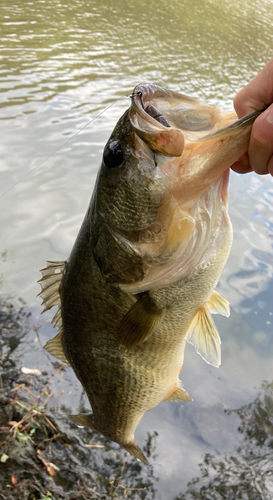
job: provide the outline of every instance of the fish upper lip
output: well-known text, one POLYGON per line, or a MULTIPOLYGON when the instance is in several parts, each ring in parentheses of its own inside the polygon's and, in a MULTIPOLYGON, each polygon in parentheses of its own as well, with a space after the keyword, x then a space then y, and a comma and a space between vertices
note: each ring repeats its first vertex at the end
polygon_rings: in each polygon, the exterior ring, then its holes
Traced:
POLYGON ((164 125, 158 121, 145 111, 145 105, 154 105, 154 99, 157 93, 161 93, 159 92, 164 90, 153 84, 148 83, 146 84, 139 84, 134 90, 131 95, 132 103, 132 107, 135 112, 143 119, 148 123, 154 127, 156 127, 161 130, 166 130, 167 126, 164 125))
POLYGON ((168 109, 169 100, 176 94, 174 92, 165 90, 153 84, 148 83, 138 85, 134 90, 131 96, 132 101, 129 113, 129 118, 133 129, 136 133, 151 149, 169 156, 181 156, 184 146, 184 134, 176 127, 170 126, 167 120, 158 105, 157 101, 166 100, 168 109))

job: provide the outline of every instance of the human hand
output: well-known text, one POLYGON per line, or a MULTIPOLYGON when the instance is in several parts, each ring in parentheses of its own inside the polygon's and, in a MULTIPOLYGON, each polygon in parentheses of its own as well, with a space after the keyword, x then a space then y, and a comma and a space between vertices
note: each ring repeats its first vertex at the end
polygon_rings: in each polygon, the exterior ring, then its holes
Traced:
POLYGON ((239 117, 240 118, 257 110, 262 110, 266 105, 270 105, 255 121, 252 127, 248 152, 243 155, 240 159, 231 166, 233 170, 239 173, 246 173, 253 170, 258 174, 264 175, 270 173, 273 177, 273 58, 255 78, 242 89, 236 96, 234 100, 234 107, 239 117))

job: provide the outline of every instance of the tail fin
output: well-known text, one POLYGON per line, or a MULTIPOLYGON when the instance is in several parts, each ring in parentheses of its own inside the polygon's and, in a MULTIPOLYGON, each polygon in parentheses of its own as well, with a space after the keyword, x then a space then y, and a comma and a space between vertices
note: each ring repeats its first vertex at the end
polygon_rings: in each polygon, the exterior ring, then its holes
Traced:
POLYGON ((143 462, 144 464, 149 465, 149 463, 145 456, 141 450, 137 445, 134 440, 133 441, 127 444, 122 444, 120 443, 123 448, 138 459, 139 460, 143 462))
MULTIPOLYGON (((94 419, 92 414, 79 414, 77 415, 70 415, 69 418, 77 425, 81 427, 87 427, 97 431, 102 432, 96 428, 94 423, 94 419)), ((141 461, 147 465, 149 464, 145 456, 141 450, 136 444, 134 440, 130 441, 130 442, 125 444, 120 442, 113 437, 112 440, 117 442, 127 451, 141 461)))

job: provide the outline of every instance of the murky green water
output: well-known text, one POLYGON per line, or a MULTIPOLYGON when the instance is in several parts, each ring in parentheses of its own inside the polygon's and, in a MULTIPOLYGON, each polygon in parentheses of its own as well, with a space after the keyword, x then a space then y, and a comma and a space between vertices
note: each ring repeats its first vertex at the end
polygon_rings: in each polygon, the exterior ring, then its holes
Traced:
MULTIPOLYGON (((110 1, 52 0, 31 2, 2 0, 0 6, 0 119, 1 135, 0 192, 6 194, 0 198, 2 294, 13 296, 15 304, 23 300, 38 322, 41 308, 37 298, 39 273, 46 260, 65 260, 69 254, 83 217, 92 191, 103 148, 117 120, 130 103, 125 97, 138 83, 148 81, 230 109, 236 92, 256 74, 272 56, 273 42, 273 13, 271 0, 228 0, 110 1)), ((143 444, 148 432, 158 431, 155 471, 160 480, 156 485, 156 500, 174 498, 199 471, 198 465, 206 453, 231 454, 241 437, 237 430, 240 418, 235 414, 228 415, 224 409, 239 408, 252 401, 261 382, 273 379, 272 289, 273 195, 272 178, 254 175, 240 176, 232 173, 230 183, 230 212, 234 229, 234 244, 218 289, 231 303, 231 317, 227 319, 216 318, 222 341, 222 364, 219 370, 210 367, 199 357, 191 346, 187 346, 182 374, 183 384, 194 400, 191 404, 163 404, 145 415, 136 432, 137 443, 143 444)), ((71 370, 66 370, 65 376, 57 382, 54 403, 65 404, 76 410, 80 403, 88 405, 71 370)), ((19 353, 26 366, 38 366, 50 371, 50 361, 33 334, 23 345, 19 353)), ((43 343, 55 334, 47 322, 52 315, 41 317, 40 337, 43 343)))

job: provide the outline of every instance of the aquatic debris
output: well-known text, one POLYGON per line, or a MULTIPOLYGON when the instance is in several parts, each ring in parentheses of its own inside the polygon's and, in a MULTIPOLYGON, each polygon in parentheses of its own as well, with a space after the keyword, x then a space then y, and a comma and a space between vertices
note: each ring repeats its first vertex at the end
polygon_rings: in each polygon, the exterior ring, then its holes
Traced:
POLYGON ((21 369, 22 373, 27 374, 29 374, 39 376, 45 374, 46 372, 39 369, 33 369, 22 366, 21 369))

